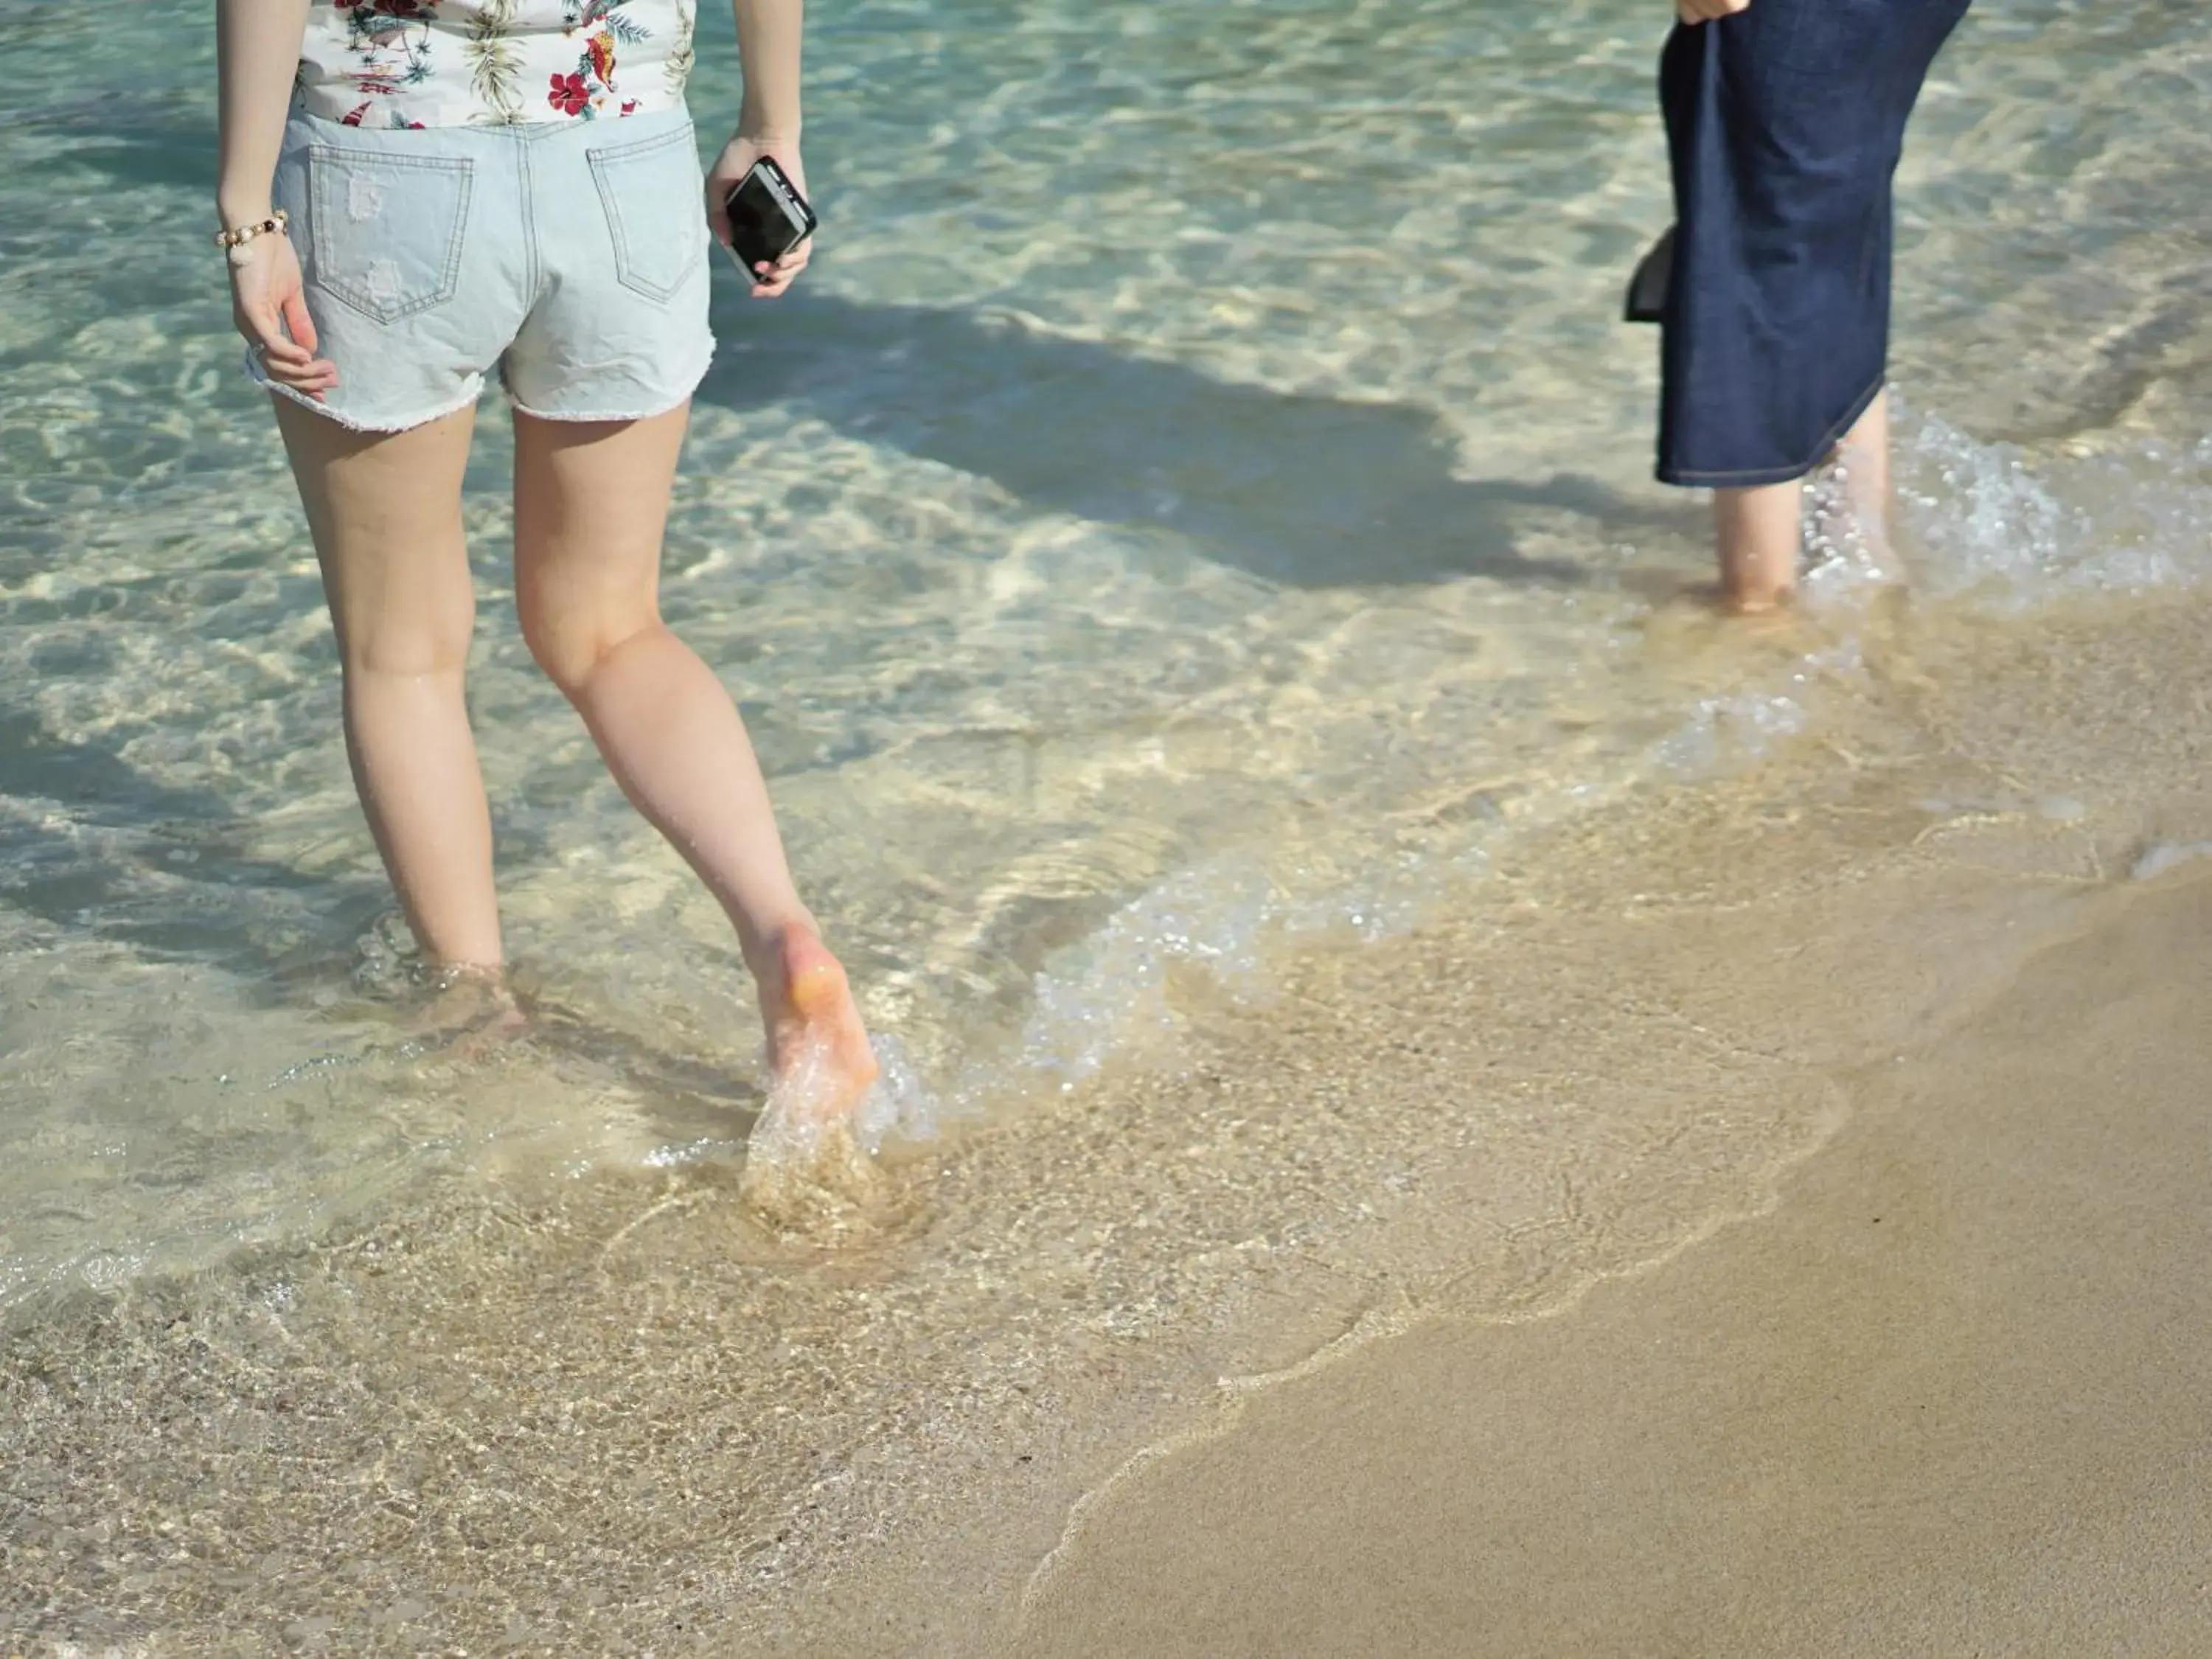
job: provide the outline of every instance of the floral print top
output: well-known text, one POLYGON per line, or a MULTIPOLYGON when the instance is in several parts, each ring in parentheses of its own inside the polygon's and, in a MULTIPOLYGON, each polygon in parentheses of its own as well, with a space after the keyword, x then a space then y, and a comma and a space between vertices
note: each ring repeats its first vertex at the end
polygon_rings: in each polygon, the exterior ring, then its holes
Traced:
POLYGON ((680 105, 690 66, 696 0, 312 0, 297 83, 297 103, 307 113, 348 125, 407 128, 472 124, 508 125, 611 118, 680 105))

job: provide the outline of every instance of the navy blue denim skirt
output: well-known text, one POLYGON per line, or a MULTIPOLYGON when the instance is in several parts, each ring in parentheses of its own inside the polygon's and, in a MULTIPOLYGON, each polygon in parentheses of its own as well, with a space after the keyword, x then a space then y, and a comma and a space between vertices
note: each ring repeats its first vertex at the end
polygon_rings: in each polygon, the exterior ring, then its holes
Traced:
POLYGON ((1969 0, 1755 0, 1745 12, 1672 33, 1662 54, 1660 79, 1678 216, 1662 320, 1662 386, 1657 476, 1668 483, 1748 487, 1797 478, 1820 465, 1883 386, 1890 307, 1893 181, 1909 116, 1933 58, 1967 9, 1969 0))

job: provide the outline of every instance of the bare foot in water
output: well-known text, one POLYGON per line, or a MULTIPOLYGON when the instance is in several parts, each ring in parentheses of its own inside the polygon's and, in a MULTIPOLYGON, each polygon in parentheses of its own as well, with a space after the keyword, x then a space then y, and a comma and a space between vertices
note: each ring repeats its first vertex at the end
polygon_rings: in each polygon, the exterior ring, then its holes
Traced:
POLYGON ((866 1215, 880 1194, 880 1179, 855 1130, 855 1114, 879 1070, 841 964, 811 929, 793 927, 777 941, 757 981, 768 1039, 771 1084, 766 1104, 751 1133, 738 1188, 757 1217, 783 1232, 827 1237, 839 1234, 866 1215))
POLYGON ((420 1018, 420 1029, 428 1041, 466 1061, 482 1059, 522 1035, 529 1024, 501 969, 463 967, 444 969, 438 982, 436 994, 420 1018))
POLYGON ((848 1121, 878 1077, 878 1067, 842 965, 811 929, 793 926, 776 941, 757 984, 766 1033, 772 1098, 793 1120, 793 1127, 828 1127, 848 1121))

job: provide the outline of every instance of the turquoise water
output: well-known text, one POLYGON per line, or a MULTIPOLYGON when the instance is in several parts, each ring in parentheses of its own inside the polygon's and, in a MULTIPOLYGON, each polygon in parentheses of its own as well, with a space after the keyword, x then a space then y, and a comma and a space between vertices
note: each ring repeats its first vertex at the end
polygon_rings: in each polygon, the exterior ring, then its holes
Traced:
MULTIPOLYGON (((955 1116, 1009 1109, 1172 1028, 1163 988, 1178 962, 1248 983, 1285 931, 1396 927, 1523 824, 1552 821, 1655 772, 1711 766, 1791 728, 1853 655, 1848 622, 1807 656, 1715 655, 1651 628, 1705 577, 1699 506, 1647 483, 1654 340, 1614 321, 1623 274, 1668 216, 1650 84, 1656 6, 1587 3, 1536 9, 1452 4, 854 5, 815 20, 808 159, 828 228, 804 293, 771 309, 720 295, 722 357, 702 394, 667 550, 670 614, 743 699, 808 891, 902 1059, 875 1131, 927 1138, 955 1116)), ((406 952, 337 745, 331 651, 306 540, 260 399, 241 380, 205 227, 214 157, 210 31, 145 9, 20 7, 8 21, 21 54, 73 70, 33 83, 0 137, 0 1297, 62 1273, 98 1280, 287 1231, 422 1177, 512 1153, 566 1170, 734 1155, 757 1095, 735 953, 714 909, 627 808, 519 641, 504 569, 506 439, 486 421, 468 486, 483 608, 473 675, 517 970, 540 1016, 528 1085, 458 1082, 412 1042, 406 952)), ((2189 446, 2200 413, 2165 369, 2204 349, 2207 27, 2191 8, 1983 3, 1929 88, 1905 170, 1899 357, 1922 586, 2030 608, 2074 586, 2193 581, 2203 564, 2189 446)), ((693 104, 703 132, 734 107, 727 22, 710 16, 693 104)))
MULTIPOLYGON (((1668 216, 1651 85, 1664 3, 851 3, 812 19, 807 161, 825 231, 802 291, 771 307, 726 291, 668 539, 669 614, 744 702, 803 882, 898 1061, 871 1115, 915 1206, 891 1246, 826 1261, 751 1228, 727 1190, 759 1097, 741 968, 720 915, 618 796, 572 714, 527 662, 506 575, 507 441, 488 407, 468 487, 482 613, 471 679, 528 1036, 486 1059, 423 1039, 423 996, 344 771, 332 654, 310 554, 264 406, 240 376, 210 228, 214 93, 204 16, 0 0, 21 77, 0 139, 0 1404, 37 1425, 0 1454, 0 1529, 52 1555, 0 1553, 0 1632, 158 1651, 401 1649, 431 1613, 481 1652, 557 1604, 574 1651, 635 1651, 883 1541, 907 1504, 994 1491, 1014 1425, 1044 1454, 1082 1410, 1138 1400, 1231 1300, 1332 1229, 1352 1237, 1457 1147, 1520 1205, 1434 1247, 1504 1252, 1532 1285, 1595 1235, 1628 1174, 1675 1192, 1652 1249, 1703 1224, 1706 1175, 1773 1157, 1825 1109, 1747 1040, 1703 1093, 1652 1085, 1629 1124, 1575 1109, 1585 1089, 1709 1041, 1662 1008, 1607 1000, 1601 952, 1584 979, 1490 982, 1480 1005, 1546 1057, 1413 1109, 1261 1091, 1189 1139, 1177 1090, 1222 1101, 1216 1015, 1296 1073, 1298 1006, 1254 1017, 1297 939, 1384 936, 1520 867, 1523 848, 1657 782, 1699 787, 1853 711, 1928 697, 2118 595, 2194 605, 2212 570, 2212 20, 2171 0, 1980 0, 1926 91, 1902 178, 1898 339, 1902 537, 1918 654, 1872 643, 1897 609, 1844 550, 1818 574, 1802 624, 1748 634, 1708 617, 1703 504, 1648 482, 1656 339, 1615 320, 1626 272, 1668 216), (1127 1074, 1127 1121, 1081 1121, 1069 1090, 1127 1074)), ((693 102, 705 145, 735 110, 729 23, 709 10, 693 102)), ((2020 814, 2028 785, 1925 809, 2020 814)))

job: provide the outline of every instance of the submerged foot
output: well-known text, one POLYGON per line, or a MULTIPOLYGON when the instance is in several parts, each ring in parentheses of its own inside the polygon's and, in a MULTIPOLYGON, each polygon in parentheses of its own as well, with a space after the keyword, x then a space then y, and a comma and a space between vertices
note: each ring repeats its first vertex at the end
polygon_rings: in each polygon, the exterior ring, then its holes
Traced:
POLYGON ((1719 599, 1720 608, 1725 616, 1745 619, 1774 618, 1788 614, 1793 607, 1796 596, 1794 589, 1785 588, 1778 590, 1723 591, 1719 599))
POLYGON ((501 969, 458 966, 442 970, 436 982, 434 996, 419 1018, 418 1026, 424 1040, 465 1061, 483 1059, 524 1034, 529 1023, 501 969))
POLYGON ((879 1071, 842 965, 811 930, 793 927, 777 942, 758 975, 771 1078, 768 1103, 752 1131, 740 1188, 761 1218, 787 1231, 811 1233, 838 1231, 878 1197, 878 1176, 856 1133, 854 1118, 879 1071))
POLYGON ((774 1097, 796 1115, 823 1126, 848 1120, 875 1080, 879 1069, 842 965, 812 931, 793 927, 779 940, 759 985, 774 1097))
POLYGON ((812 930, 796 926, 773 944, 755 971, 761 985, 761 1018, 768 1028, 768 1103, 752 1127, 738 1188, 758 1218, 784 1232, 842 1233, 879 1200, 881 1180, 853 1121, 876 1079, 876 1060, 842 966, 812 930))

